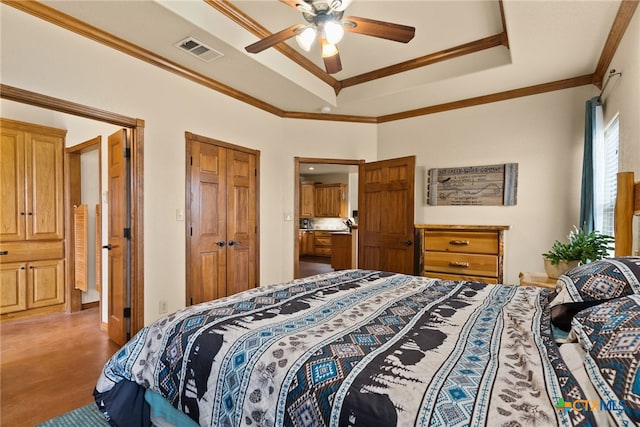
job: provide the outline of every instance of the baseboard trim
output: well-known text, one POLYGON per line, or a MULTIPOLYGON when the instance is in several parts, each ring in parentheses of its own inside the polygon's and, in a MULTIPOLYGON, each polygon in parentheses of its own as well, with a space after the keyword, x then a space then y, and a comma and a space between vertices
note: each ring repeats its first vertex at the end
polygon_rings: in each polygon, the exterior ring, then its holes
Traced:
POLYGON ((82 303, 81 306, 81 310, 84 310, 92 308, 99 307, 99 301, 92 301, 94 302, 82 303))

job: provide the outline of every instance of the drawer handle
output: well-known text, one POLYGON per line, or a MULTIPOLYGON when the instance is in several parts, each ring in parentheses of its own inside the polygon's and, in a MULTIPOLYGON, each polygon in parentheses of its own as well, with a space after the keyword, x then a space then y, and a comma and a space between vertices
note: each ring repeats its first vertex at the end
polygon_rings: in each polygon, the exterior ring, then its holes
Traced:
POLYGON ((452 245, 463 246, 469 245, 470 244, 469 240, 451 240, 448 242, 452 245))
POLYGON ((467 262, 449 262, 449 265, 453 267, 458 267, 467 268, 469 267, 469 263, 467 262))
POLYGON ((6 250, 2 250, 4 251, 0 251, 0 255, 8 255, 9 252, 6 250))

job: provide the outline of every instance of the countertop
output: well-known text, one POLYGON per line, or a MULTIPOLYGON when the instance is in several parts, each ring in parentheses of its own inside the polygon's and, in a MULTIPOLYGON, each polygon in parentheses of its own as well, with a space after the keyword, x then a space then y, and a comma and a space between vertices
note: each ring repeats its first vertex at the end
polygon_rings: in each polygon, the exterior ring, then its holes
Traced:
POLYGON ((326 232, 335 233, 350 234, 348 230, 341 230, 331 229, 333 230, 327 229, 305 229, 301 228, 298 230, 303 231, 313 231, 326 232))

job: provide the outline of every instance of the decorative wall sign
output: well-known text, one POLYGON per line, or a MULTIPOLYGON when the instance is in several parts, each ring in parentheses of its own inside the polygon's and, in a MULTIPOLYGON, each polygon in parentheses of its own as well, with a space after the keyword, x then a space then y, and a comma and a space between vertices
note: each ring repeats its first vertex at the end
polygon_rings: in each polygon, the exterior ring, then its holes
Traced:
POLYGON ((518 163, 513 163, 495 165, 464 167, 440 168, 429 169, 428 173, 427 198, 429 205, 475 205, 479 206, 500 205, 516 205, 518 163))

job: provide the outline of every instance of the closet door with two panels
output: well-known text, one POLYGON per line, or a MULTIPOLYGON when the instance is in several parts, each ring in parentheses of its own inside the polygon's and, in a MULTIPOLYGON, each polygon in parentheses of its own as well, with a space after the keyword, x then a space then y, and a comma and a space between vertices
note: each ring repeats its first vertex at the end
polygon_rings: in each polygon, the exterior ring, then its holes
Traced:
POLYGON ((203 137, 187 133, 187 258, 186 267, 187 273, 186 304, 190 305, 223 297, 257 286, 258 268, 257 256, 258 238, 257 188, 259 152, 203 137))

